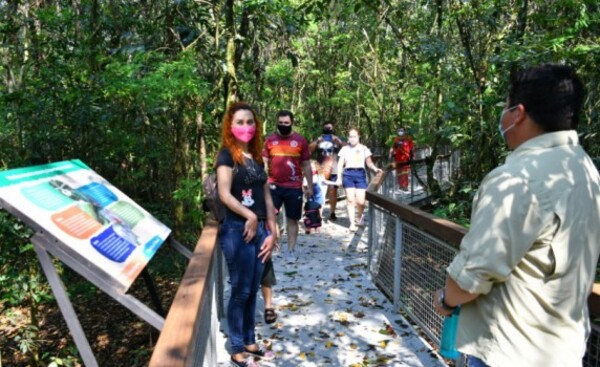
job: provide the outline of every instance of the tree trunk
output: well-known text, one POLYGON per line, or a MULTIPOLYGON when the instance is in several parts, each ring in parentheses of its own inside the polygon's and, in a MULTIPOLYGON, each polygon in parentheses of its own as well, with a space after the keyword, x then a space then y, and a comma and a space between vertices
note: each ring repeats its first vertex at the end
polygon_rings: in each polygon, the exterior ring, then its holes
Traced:
POLYGON ((227 83, 223 86, 226 88, 224 93, 225 101, 225 108, 230 103, 238 100, 238 92, 236 56, 236 40, 235 42, 236 33, 234 21, 234 0, 227 0, 225 6, 226 30, 228 33, 228 39, 226 53, 226 68, 227 72, 226 79, 227 83))

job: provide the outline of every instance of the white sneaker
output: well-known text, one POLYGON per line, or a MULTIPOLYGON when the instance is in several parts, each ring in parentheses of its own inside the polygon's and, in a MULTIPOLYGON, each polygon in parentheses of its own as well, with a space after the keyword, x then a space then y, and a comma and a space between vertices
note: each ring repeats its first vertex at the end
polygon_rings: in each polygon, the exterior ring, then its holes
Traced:
POLYGON ((286 263, 290 264, 294 264, 296 263, 298 258, 297 257, 295 251, 288 251, 287 255, 286 256, 286 263))
POLYGON ((349 230, 349 231, 353 232, 357 230, 357 228, 354 224, 350 225, 349 230))

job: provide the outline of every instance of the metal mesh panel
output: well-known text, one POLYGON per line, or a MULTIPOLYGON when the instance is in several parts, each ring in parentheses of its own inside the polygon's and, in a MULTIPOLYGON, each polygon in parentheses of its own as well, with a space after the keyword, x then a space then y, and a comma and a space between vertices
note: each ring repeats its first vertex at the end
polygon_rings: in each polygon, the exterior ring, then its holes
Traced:
POLYGON ((420 324, 431 338, 438 341, 440 335, 443 318, 434 311, 432 295, 434 291, 444 286, 446 277, 445 269, 453 258, 456 251, 442 242, 426 234, 415 227, 402 223, 402 250, 401 261, 402 265, 400 287, 400 305, 416 322, 420 324))
POLYGON ((394 264, 393 262, 395 230, 394 217, 387 212, 371 205, 370 209, 374 214, 373 232, 374 236, 372 249, 373 253, 372 257, 371 270, 375 282, 390 300, 393 296, 394 274, 394 264))
POLYGON ((595 367, 600 366, 600 325, 592 324, 592 331, 588 341, 586 353, 583 360, 583 366, 588 367, 595 367))

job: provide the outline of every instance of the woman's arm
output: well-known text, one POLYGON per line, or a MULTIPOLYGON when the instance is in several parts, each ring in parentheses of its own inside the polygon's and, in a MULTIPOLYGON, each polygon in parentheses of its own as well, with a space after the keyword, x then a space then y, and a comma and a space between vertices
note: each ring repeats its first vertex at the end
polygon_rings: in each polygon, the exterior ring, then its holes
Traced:
POLYGON ((265 182, 264 189, 264 195, 266 207, 267 215, 267 228, 270 233, 267 237, 262 245, 258 256, 264 264, 271 255, 274 247, 278 240, 278 233, 276 224, 275 211, 274 207, 270 193, 269 184, 265 182))
POLYGON ((268 229, 274 237, 275 240, 278 240, 279 234, 277 230, 275 211, 274 205, 272 199, 270 192, 269 184, 265 182, 264 189, 264 194, 266 206, 267 214, 267 227, 268 229))
POLYGON ((340 151, 341 154, 338 154, 337 174, 337 177, 336 182, 338 186, 342 181, 342 175, 343 169, 345 165, 345 153, 345 148, 343 148, 340 151))
POLYGON ((379 173, 377 172, 383 171, 375 165, 372 160, 371 156, 367 156, 369 157, 366 157, 366 163, 367 167, 373 171, 375 173, 379 173))

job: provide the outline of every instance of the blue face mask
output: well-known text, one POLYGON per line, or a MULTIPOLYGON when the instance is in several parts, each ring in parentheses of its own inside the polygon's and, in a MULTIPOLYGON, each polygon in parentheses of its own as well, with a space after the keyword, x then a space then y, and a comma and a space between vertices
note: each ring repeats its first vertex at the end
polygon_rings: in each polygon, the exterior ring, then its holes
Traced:
POLYGON ((498 124, 498 129, 501 136, 504 142, 506 142, 505 133, 511 129, 517 124, 515 123, 511 124, 510 126, 505 129, 502 128, 502 121, 503 117, 506 112, 514 110, 514 109, 519 106, 516 105, 507 109, 503 109, 503 110, 500 116, 498 124))

